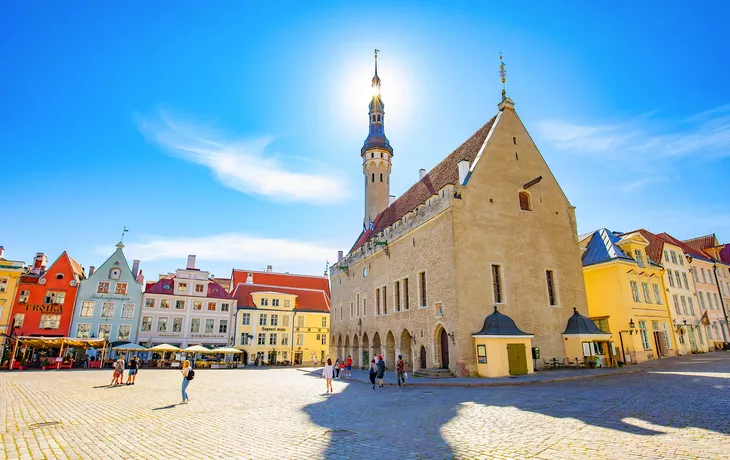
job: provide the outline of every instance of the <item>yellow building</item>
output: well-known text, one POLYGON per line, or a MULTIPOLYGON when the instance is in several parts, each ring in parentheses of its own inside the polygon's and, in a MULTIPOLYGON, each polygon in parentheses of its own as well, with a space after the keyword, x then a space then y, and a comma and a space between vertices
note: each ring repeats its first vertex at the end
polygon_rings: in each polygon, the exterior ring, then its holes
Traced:
MULTIPOLYGON (((316 361, 319 365, 328 355, 329 345, 328 341, 330 322, 330 302, 328 292, 322 289, 254 284, 253 278, 249 278, 250 282, 236 284, 232 294, 238 301, 235 323, 235 347, 244 351, 243 362, 250 363, 277 365, 312 365, 316 361)), ((271 282, 272 274, 268 273, 266 281, 271 282)), ((285 275, 290 278, 297 275, 285 275)))
MULTIPOLYGON (((9 328, 11 327, 11 314, 13 302, 15 297, 19 279, 21 275, 25 272, 25 267, 24 262, 20 261, 7 260, 3 257, 4 253, 4 248, 0 246, 0 333, 10 334, 9 328)), ((4 337, 1 341, 4 343, 4 337)))
POLYGON ((599 359, 610 359, 613 354, 620 362, 635 363, 676 354, 677 346, 672 332, 673 326, 668 312, 666 293, 663 280, 663 268, 649 259, 646 253, 649 242, 640 232, 617 234, 604 228, 580 237, 580 246, 583 251, 582 259, 589 314, 600 329, 611 334, 611 341, 596 351, 599 359))

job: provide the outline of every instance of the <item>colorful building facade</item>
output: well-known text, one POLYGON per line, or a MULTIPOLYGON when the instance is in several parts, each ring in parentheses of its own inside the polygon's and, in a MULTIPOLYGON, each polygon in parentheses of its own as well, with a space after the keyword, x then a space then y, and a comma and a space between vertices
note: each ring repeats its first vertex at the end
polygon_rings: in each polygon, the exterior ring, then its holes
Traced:
POLYGON ((143 285, 143 277, 138 279, 139 261, 134 260, 134 268, 130 268, 123 252, 124 245, 120 242, 116 246, 116 250, 98 269, 90 268, 89 278, 80 282, 69 336, 81 338, 106 338, 112 342, 135 342, 141 309, 143 285))
MULTIPOLYGON (((9 334, 12 320, 12 307, 15 299, 20 278, 26 270, 24 262, 20 261, 9 260, 4 258, 4 247, 0 246, 0 333, 9 334)), ((0 344, 5 344, 5 337, 0 337, 0 344)))
POLYGON ((231 337, 236 305, 236 300, 219 284, 211 280, 209 272, 195 268, 195 255, 190 255, 186 269, 178 269, 174 275, 163 276, 156 282, 148 283, 142 298, 142 309, 137 338, 139 342, 148 346, 165 343, 183 348, 194 345, 200 345, 210 348, 228 346, 232 344, 231 337))
POLYGON ((86 278, 83 268, 64 251, 46 270, 47 258, 42 252, 37 254, 30 272, 21 276, 13 307, 12 320, 17 336, 35 336, 58 337, 68 336, 73 314, 73 309, 78 289, 79 283, 86 278))
POLYGON ((330 304, 327 278, 301 275, 282 274, 269 272, 238 271, 241 275, 237 275, 235 270, 232 279, 238 281, 242 279, 248 281, 237 283, 232 293, 238 304, 236 323, 235 346, 244 352, 243 361, 249 363, 253 362, 267 364, 312 364, 315 359, 320 363, 329 356, 330 304), (264 282, 273 284, 259 284, 264 282))
POLYGON ((646 252, 649 242, 640 232, 618 234, 604 228, 582 236, 580 242, 589 314, 601 330, 612 334, 613 347, 618 359, 627 363, 635 363, 677 354, 672 322, 668 312, 666 293, 663 277, 663 268, 648 257, 646 252))

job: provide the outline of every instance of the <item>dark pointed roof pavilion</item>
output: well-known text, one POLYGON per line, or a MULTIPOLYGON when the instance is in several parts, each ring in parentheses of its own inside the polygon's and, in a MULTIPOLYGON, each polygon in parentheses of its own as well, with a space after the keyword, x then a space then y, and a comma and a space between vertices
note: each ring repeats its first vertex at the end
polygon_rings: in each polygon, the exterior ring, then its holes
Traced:
POLYGON ((598 334, 607 336, 611 334, 598 328, 594 322, 589 318, 584 316, 577 312, 577 310, 574 306, 574 314, 569 319, 563 335, 587 335, 598 334))
POLYGON ((476 336, 521 336, 532 337, 532 334, 527 333, 519 329, 510 317, 499 312, 496 305, 493 313, 486 317, 482 330, 471 335, 476 336))

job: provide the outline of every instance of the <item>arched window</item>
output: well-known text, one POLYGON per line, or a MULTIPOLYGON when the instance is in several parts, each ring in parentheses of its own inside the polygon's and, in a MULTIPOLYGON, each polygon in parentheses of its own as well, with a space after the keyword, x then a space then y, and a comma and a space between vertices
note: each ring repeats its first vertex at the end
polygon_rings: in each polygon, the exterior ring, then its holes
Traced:
POLYGON ((371 158, 374 158, 374 153, 371 152, 371 158))
POLYGON ((383 180, 383 175, 384 174, 380 173, 380 181, 382 184, 383 180))
POLYGON ((531 202, 529 193, 525 191, 521 191, 520 193, 519 191, 519 199, 520 209, 525 210, 532 210, 531 207, 531 202))
POLYGON ((376 174, 372 173, 372 181, 374 184, 375 180, 375 175, 376 174))

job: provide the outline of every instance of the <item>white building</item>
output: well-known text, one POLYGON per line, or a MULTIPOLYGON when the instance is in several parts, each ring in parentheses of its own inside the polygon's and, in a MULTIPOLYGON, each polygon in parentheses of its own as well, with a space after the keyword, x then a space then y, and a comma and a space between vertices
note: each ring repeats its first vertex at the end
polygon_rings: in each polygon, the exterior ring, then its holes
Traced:
POLYGON ((212 280, 209 273, 195 268, 195 255, 189 255, 187 269, 178 269, 174 275, 163 276, 158 282, 148 284, 142 299, 142 310, 138 333, 138 342, 148 345, 166 343, 183 348, 193 345, 201 345, 211 348, 231 345, 234 324, 233 319, 236 309, 236 300, 220 285, 212 280))

